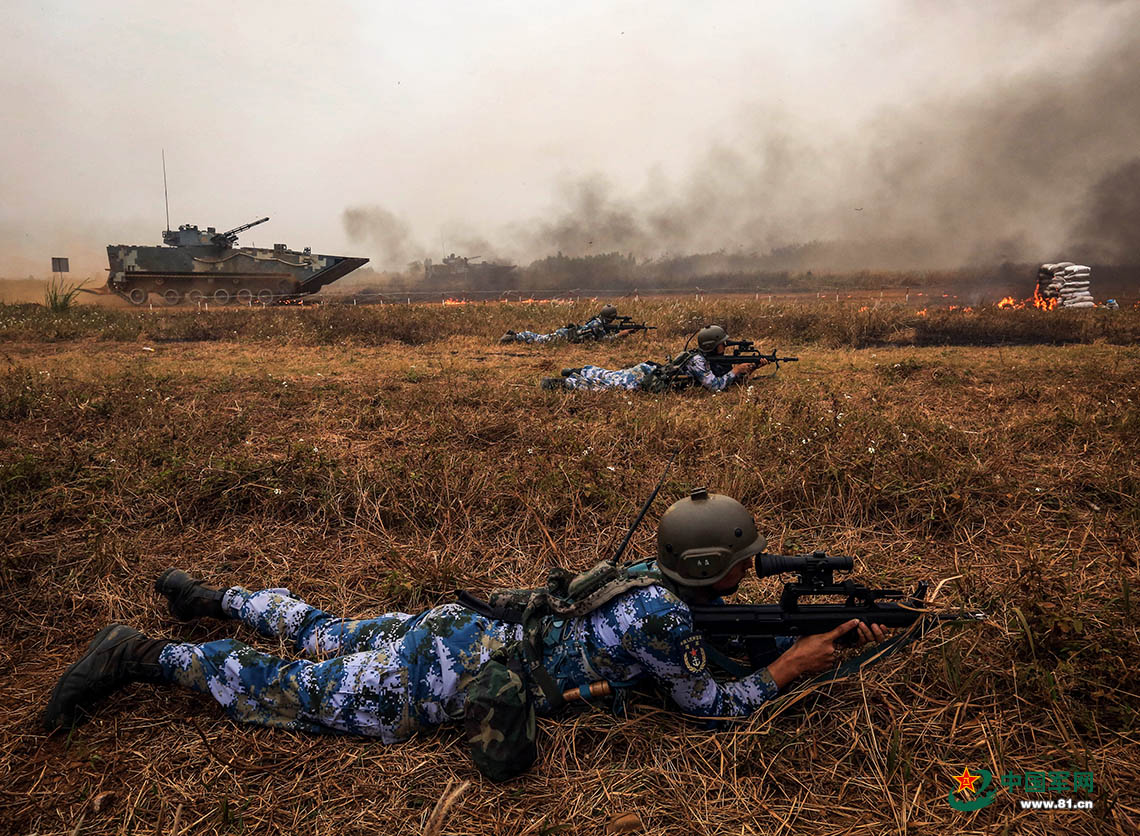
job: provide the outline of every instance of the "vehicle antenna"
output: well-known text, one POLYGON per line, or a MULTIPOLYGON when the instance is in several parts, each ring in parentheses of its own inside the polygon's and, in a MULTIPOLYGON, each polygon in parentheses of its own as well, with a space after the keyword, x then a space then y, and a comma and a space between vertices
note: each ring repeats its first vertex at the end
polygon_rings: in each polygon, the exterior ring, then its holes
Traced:
POLYGON ((165 160, 165 153, 163 148, 162 150, 162 161, 164 185, 164 196, 166 211, 166 231, 170 231, 169 212, 169 205, 167 183, 167 178, 165 160))

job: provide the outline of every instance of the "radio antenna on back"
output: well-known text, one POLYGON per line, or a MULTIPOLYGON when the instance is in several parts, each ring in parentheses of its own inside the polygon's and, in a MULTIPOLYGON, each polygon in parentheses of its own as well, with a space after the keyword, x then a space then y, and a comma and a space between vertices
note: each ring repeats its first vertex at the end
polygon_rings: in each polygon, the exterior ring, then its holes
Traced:
POLYGON ((169 212, 169 205, 167 183, 167 178, 165 160, 165 153, 163 148, 162 150, 162 162, 164 185, 164 196, 166 212, 166 231, 170 231, 169 212))
POLYGON ((651 506, 664 483, 670 467, 679 451, 674 451, 667 462, 658 483, 641 508, 618 548, 610 561, 612 565, 616 566, 620 560, 633 535, 651 506))

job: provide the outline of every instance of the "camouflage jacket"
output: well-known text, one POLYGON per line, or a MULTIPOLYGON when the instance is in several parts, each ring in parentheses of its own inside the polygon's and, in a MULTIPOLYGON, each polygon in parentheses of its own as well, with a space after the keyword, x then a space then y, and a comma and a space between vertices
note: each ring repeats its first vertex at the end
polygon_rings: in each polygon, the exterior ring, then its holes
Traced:
MULTIPOLYGON (((564 689, 603 679, 621 685, 649 678, 666 691, 678 708, 687 714, 703 717, 744 717, 778 694, 778 688, 766 668, 734 681, 718 682, 708 669, 708 657, 703 638, 694 630, 690 610, 680 598, 662 586, 652 585, 626 592, 587 616, 551 623, 545 636, 544 665, 564 689)), ((544 700, 539 700, 539 710, 549 710, 544 700)), ((786 647, 791 640, 783 640, 779 646, 786 647)))
POLYGON ((738 380, 736 374, 730 370, 722 375, 715 375, 705 355, 696 351, 681 367, 682 374, 686 375, 695 383, 710 391, 719 392, 724 390, 738 380))

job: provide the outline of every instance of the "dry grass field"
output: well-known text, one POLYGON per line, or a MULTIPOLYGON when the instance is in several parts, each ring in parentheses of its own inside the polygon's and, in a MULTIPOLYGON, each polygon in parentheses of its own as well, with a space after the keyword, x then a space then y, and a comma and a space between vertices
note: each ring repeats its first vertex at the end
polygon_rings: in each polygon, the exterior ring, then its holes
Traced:
MULTIPOLYGON (((661 329, 616 344, 546 347, 496 344, 506 327, 551 327, 587 316, 587 305, 391 306, 149 313, 83 307, 55 315, 36 305, 0 305, 0 660, 2 667, 0 833, 596 834, 620 832, 728 834, 1135 833, 1140 826, 1140 637, 1137 630, 1140 536, 1140 312, 933 311, 848 305, 793 306, 708 298, 622 305, 661 329), (481 781, 453 727, 399 746, 240 727, 189 692, 132 687, 70 735, 45 736, 37 717, 55 680, 100 626, 117 619, 155 635, 199 640, 235 636, 272 652, 276 645, 230 623, 175 624, 151 587, 167 565, 246 586, 285 586, 322 608, 352 616, 416 610, 449 599, 454 590, 537 584, 551 563, 583 568, 610 554, 673 451, 679 456, 631 552, 652 554, 655 522, 668 504, 700 484, 737 497, 753 509, 773 551, 851 554, 868 585, 910 588, 920 579, 942 582, 938 602, 986 610, 987 624, 941 627, 857 678, 780 700, 759 715, 713 734, 675 714, 652 690, 639 693, 627 718, 583 709, 540 724, 541 761, 530 774, 502 786, 481 781), (613 368, 677 351, 690 331, 710 321, 803 359, 724 394, 544 393, 536 380, 588 361, 613 368), (947 797, 962 770, 1092 772, 1093 793, 999 789, 996 802, 974 813, 952 810, 947 797), (1093 800, 1092 811, 1020 811, 1018 800, 1062 796, 1093 800)), ((777 585, 751 579, 741 598, 770 601, 777 585)))

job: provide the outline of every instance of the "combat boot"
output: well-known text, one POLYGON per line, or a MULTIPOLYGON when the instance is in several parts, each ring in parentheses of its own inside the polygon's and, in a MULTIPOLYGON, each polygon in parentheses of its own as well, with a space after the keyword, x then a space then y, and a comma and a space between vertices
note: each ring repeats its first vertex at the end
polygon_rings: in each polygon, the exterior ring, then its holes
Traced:
POLYGON ((177 620, 188 621, 202 617, 221 619, 231 618, 223 609, 222 603, 225 590, 208 586, 204 581, 195 579, 182 570, 172 568, 166 570, 157 577, 154 590, 167 598, 170 612, 177 620))
POLYGON ((502 344, 514 342, 516 341, 516 333, 512 330, 508 330, 499 341, 502 344))
POLYGON ((566 388, 564 378, 558 377, 560 378, 543 378, 540 382, 540 388, 544 390, 562 390, 566 388))
POLYGON ((561 370, 561 376, 565 378, 580 374, 582 371, 582 366, 577 368, 565 368, 561 370))
POLYGON ((125 686, 134 682, 161 684, 167 681, 158 662, 159 653, 170 641, 149 638, 133 628, 120 624, 112 624, 102 630, 95 636, 82 657, 68 668, 55 686, 42 717, 43 724, 50 731, 60 728, 71 728, 84 720, 95 704, 125 686))

